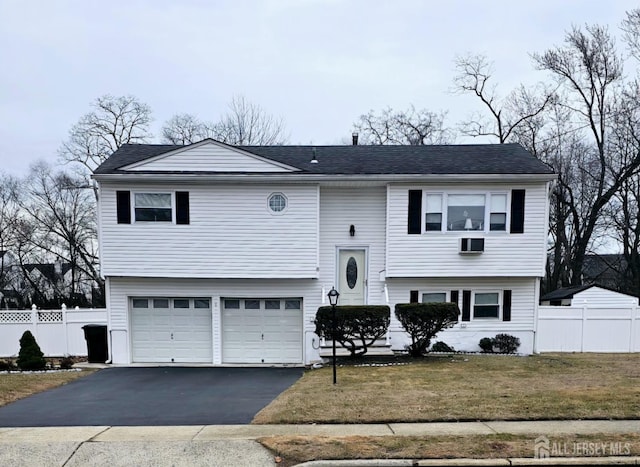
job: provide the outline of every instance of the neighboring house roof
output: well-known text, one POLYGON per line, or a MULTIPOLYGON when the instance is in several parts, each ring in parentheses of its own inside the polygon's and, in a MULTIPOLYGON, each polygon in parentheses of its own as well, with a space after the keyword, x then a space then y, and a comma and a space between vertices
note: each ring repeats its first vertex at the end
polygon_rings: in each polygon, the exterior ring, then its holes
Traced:
POLYGON ((32 263, 30 264, 24 264, 24 268, 27 272, 31 272, 37 270, 46 278, 50 281, 54 282, 56 281, 55 264, 37 263, 32 263))
POLYGON ((621 274, 627 269, 627 263, 623 254, 591 254, 585 256, 582 271, 583 277, 586 282, 595 282, 609 286, 614 285, 620 281, 621 274))
MULTIPOLYGON (((553 174, 552 170, 518 144, 482 144, 477 145, 372 146, 368 145, 316 146, 228 146, 231 150, 238 149, 283 164, 297 168, 303 174, 363 175, 454 174, 472 175, 477 174, 553 174), (314 156, 318 162, 312 163, 314 156)), ((178 145, 128 144, 122 146, 94 171, 95 175, 126 173, 122 168, 169 152, 189 147, 178 145)), ((196 173, 185 167, 185 171, 153 172, 151 173, 175 173, 179 174, 196 173)), ((145 173, 143 170, 136 173, 145 173)))
POLYGON ((568 299, 572 298, 577 293, 581 292, 590 288, 597 284, 587 284, 589 285, 584 285, 568 287, 561 288, 554 291, 547 293, 539 299, 544 301, 551 300, 557 300, 568 299))
POLYGON ((542 301, 546 301, 568 299, 572 299, 574 295, 584 291, 593 287, 597 287, 606 290, 619 294, 622 294, 632 296, 636 295, 620 292, 610 288, 598 283, 587 284, 578 286, 574 286, 561 288, 546 294, 539 299, 542 301))

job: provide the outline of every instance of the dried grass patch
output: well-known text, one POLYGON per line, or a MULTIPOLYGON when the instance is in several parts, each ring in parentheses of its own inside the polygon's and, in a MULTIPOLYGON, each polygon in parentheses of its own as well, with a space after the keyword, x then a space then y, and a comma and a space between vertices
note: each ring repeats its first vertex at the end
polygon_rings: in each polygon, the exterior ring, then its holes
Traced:
POLYGON ((4 405, 31 395, 66 384, 74 380, 88 375, 94 372, 94 370, 84 370, 80 371, 41 373, 34 373, 28 374, 14 373, 0 374, 0 406, 4 405))
POLYGON ((338 385, 331 385, 331 367, 306 371, 302 378, 256 415, 253 422, 258 424, 281 423, 371 423, 486 420, 640 418, 640 354, 549 354, 526 357, 483 356, 456 355, 451 357, 432 357, 402 366, 373 367, 345 366, 338 368, 338 385))
MULTIPOLYGON (((409 459, 494 458, 533 457, 534 453, 535 436, 497 434, 492 435, 416 437, 412 436, 394 436, 374 437, 352 436, 343 437, 295 436, 282 436, 262 438, 258 441, 282 460, 280 465, 286 467, 313 460, 354 459, 409 459)), ((575 443, 603 443, 624 445, 628 442, 629 455, 635 456, 640 455, 640 434, 598 434, 596 435, 566 436, 554 438, 550 441, 566 446, 568 450, 573 449, 575 443)))

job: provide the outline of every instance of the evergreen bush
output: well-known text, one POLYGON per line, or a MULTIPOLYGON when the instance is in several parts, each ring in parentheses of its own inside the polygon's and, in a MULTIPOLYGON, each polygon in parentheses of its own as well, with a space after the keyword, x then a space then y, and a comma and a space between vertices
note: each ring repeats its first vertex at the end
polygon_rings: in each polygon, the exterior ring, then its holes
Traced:
POLYGON ((17 361, 16 363, 21 370, 41 370, 46 368, 46 360, 44 359, 44 355, 31 332, 27 330, 23 334, 20 340, 20 349, 17 361))
POLYGON ((396 316, 404 328, 411 337, 411 344, 407 347, 411 356, 416 357, 424 355, 429 347, 432 339, 442 330, 451 327, 457 322, 460 311, 457 304, 448 302, 443 303, 412 303, 398 304, 394 307, 396 316))
POLYGON ((438 341, 433 344, 430 350, 430 352, 455 352, 455 349, 444 342, 442 341, 438 341))
MULTIPOLYGON (((355 306, 336 306, 336 341, 349 350, 351 358, 364 355, 375 341, 383 337, 387 332, 390 320, 390 308, 385 305, 359 305, 355 306)), ((323 306, 318 309, 315 320, 316 334, 328 340, 332 340, 332 306, 323 306)))

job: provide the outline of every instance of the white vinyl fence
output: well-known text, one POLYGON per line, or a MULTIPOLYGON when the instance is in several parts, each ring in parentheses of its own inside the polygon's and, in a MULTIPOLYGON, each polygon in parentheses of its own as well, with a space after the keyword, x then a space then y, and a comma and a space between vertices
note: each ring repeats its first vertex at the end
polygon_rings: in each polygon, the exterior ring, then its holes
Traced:
POLYGON ((584 302, 581 306, 540 306, 538 310, 537 329, 535 341, 535 352, 640 352, 640 307, 636 306, 618 307, 610 307, 592 306, 584 302))
POLYGON ((31 331, 45 356, 87 356, 87 347, 82 326, 89 324, 107 325, 107 309, 68 309, 64 306, 59 310, 40 310, 36 309, 28 310, 0 310, 0 357, 10 357, 17 356, 19 351, 19 341, 23 333, 27 330, 31 331))

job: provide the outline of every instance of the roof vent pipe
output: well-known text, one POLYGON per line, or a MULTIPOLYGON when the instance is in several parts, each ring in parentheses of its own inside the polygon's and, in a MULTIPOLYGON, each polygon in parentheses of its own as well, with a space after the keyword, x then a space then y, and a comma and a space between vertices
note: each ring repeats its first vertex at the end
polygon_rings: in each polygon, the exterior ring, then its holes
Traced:
POLYGON ((358 144, 358 134, 357 132, 353 132, 352 135, 352 145, 357 146, 358 144))
POLYGON ((318 162, 316 155, 316 148, 312 148, 312 161, 311 159, 310 163, 315 164, 319 163, 318 162))

